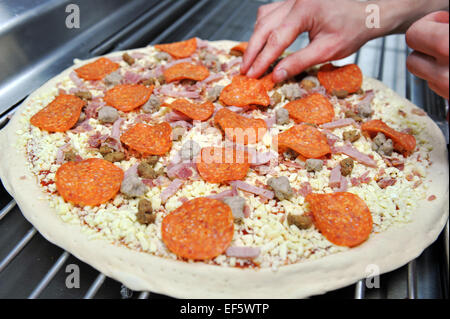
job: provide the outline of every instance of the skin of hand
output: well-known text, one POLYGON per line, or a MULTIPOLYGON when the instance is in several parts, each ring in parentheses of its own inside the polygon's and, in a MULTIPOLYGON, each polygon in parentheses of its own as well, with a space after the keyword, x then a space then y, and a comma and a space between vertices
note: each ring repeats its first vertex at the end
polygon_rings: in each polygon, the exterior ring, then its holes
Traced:
POLYGON ((250 40, 241 65, 241 73, 253 78, 259 78, 267 69, 302 32, 309 32, 309 45, 285 58, 277 64, 273 71, 272 79, 276 82, 280 82, 301 72, 314 65, 347 57, 356 51, 369 40, 381 36, 394 33, 403 33, 416 20, 428 13, 448 7, 448 0, 383 0, 364 2, 352 0, 288 0, 261 6, 258 10, 257 19, 254 32, 250 40), (366 22, 367 14, 366 9, 369 4, 375 4, 380 7, 381 28, 366 28, 366 22))
POLYGON ((445 11, 440 11, 429 14, 416 22, 406 31, 406 40, 409 47, 414 50, 407 59, 406 63, 409 71, 419 77, 427 81, 429 88, 441 96, 449 100, 449 13, 445 11))
POLYGON ((267 5, 261 6, 258 11, 255 29, 243 58, 243 62, 241 66, 241 73, 254 78, 260 77, 266 70, 302 32, 309 31, 310 45, 284 58, 275 68, 273 74, 273 81, 279 82, 299 73, 311 66, 328 61, 343 58, 358 50, 362 45, 373 37, 372 33, 365 26, 366 13, 364 4, 350 0, 341 0, 338 5, 333 0, 289 0, 282 2, 278 2, 267 5))

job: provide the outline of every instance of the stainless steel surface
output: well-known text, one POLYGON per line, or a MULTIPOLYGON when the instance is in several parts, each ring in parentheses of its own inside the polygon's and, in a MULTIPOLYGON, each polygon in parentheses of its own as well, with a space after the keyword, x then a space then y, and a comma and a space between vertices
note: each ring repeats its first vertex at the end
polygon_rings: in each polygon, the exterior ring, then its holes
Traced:
MULTIPOLYGON (((112 51, 151 44, 175 41, 195 36, 211 40, 229 39, 239 41, 248 40, 252 32, 257 9, 264 1, 248 0, 217 0, 183 1, 168 0, 158 1, 139 1, 100 0, 94 1, 30 0, 26 2, 0 0, 0 57, 9 64, 0 63, 0 128, 6 123, 18 102, 37 87, 72 63, 73 57, 83 58, 112 51), (82 27, 78 30, 59 28, 65 17, 64 8, 69 2, 81 5, 82 27)), ((0 188, 0 298, 122 298, 155 299, 168 297, 148 292, 134 293, 131 297, 123 286, 45 240, 22 216, 18 207, 4 189, 0 188), (79 265, 81 277, 80 289, 70 289, 65 286, 66 273, 62 269, 69 264, 79 265)), ((445 233, 416 260, 392 272, 380 276, 380 288, 367 288, 364 279, 353 285, 314 298, 324 299, 331 298, 448 298, 448 223, 445 233)), ((412 76, 407 72, 405 63, 408 52, 403 35, 394 35, 368 42, 356 53, 337 62, 341 64, 357 62, 365 75, 378 78, 401 95, 410 99, 428 112, 441 128, 448 139, 448 126, 445 120, 446 104, 428 89, 423 81, 412 76)), ((308 43, 307 34, 302 34, 289 49, 298 50, 308 43)))

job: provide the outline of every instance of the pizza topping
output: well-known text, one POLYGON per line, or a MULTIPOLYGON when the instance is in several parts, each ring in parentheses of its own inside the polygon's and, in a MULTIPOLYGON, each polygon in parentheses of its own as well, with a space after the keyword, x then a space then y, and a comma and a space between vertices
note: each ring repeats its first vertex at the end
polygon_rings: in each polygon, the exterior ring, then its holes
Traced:
POLYGON ((389 177, 387 177, 377 180, 377 182, 378 186, 382 189, 384 189, 389 186, 392 186, 396 184, 396 179, 393 179, 389 177))
POLYGON ((350 141, 348 142, 352 143, 356 141, 360 138, 361 135, 360 134, 357 130, 353 130, 351 131, 347 131, 343 132, 343 140, 346 141, 350 141))
POLYGON ((225 86, 217 85, 213 87, 208 89, 207 92, 207 100, 211 102, 216 102, 219 97, 224 87, 225 86))
POLYGON ((341 173, 343 176, 347 176, 351 174, 351 172, 353 169, 354 165, 354 161, 349 157, 346 158, 340 161, 340 167, 341 173))
MULTIPOLYGON (((189 57, 196 51, 197 47, 197 42, 196 38, 192 38, 185 41, 177 42, 166 44, 159 44, 155 45, 155 48, 161 51, 165 52, 169 54, 176 59, 180 59, 189 57)), ((166 58, 160 55, 159 58, 166 58)))
POLYGON ((246 203, 244 198, 239 196, 227 196, 221 199, 221 200, 231 208, 232 214, 234 218, 234 220, 241 220, 245 217, 244 214, 244 208, 246 203))
POLYGON ((282 125, 289 124, 289 113, 288 109, 284 108, 280 108, 275 111, 276 117, 276 124, 278 125, 282 125))
POLYGON ((207 68, 203 66, 199 65, 192 64, 187 62, 182 62, 184 63, 179 63, 169 68, 164 71, 164 76, 167 83, 186 79, 191 80, 197 81, 201 81, 205 79, 209 76, 209 72, 207 68))
POLYGON ((339 163, 338 165, 333 168, 330 173, 330 176, 328 186, 331 188, 337 188, 341 186, 342 175, 341 172, 341 167, 339 163))
POLYGON ((112 62, 109 58, 101 57, 93 62, 86 64, 79 68, 75 69, 75 71, 79 77, 89 81, 101 80, 107 75, 117 70, 120 66, 119 64, 112 62))
POLYGON ((96 206, 106 202, 115 197, 119 190, 125 173, 119 168, 113 164, 102 159, 92 158, 76 162, 68 162, 61 165, 58 169, 55 176, 55 182, 58 193, 67 201, 76 205, 89 206, 96 206))
POLYGON ((92 99, 92 94, 88 91, 78 91, 73 94, 83 100, 87 101, 92 99))
POLYGON ((177 126, 173 128, 172 133, 172 140, 175 141, 180 141, 185 133, 186 133, 186 129, 184 127, 180 126, 177 126))
POLYGON ((372 145, 372 150, 376 151, 378 153, 383 156, 391 156, 394 149, 392 140, 390 139, 386 139, 386 137, 383 133, 379 132, 377 134, 373 140, 372 145))
POLYGON ((235 181, 230 182, 230 185, 237 188, 247 192, 252 193, 256 195, 258 195, 266 199, 273 199, 275 195, 274 192, 271 191, 264 188, 254 186, 242 181, 235 180, 235 181))
POLYGON ((286 200, 291 198, 293 194, 293 191, 290 185, 289 180, 286 176, 282 176, 278 177, 272 177, 267 180, 267 185, 272 188, 274 192, 277 199, 281 201, 286 199, 286 200))
POLYGON ((350 145, 346 145, 338 147, 333 147, 333 153, 342 154, 349 156, 358 162, 371 167, 377 167, 377 165, 376 161, 367 155, 360 152, 356 149, 350 145))
POLYGON ((306 166, 305 167, 308 172, 318 172, 322 170, 323 166, 323 160, 317 159, 307 159, 305 162, 306 166))
POLYGON ((121 141, 131 149, 132 149, 143 155, 162 155, 168 152, 172 145, 172 128, 168 123, 164 122, 153 126, 141 123, 136 124, 125 132, 120 138, 121 141))
POLYGON ((129 197, 138 197, 142 196, 148 192, 148 188, 137 175, 137 165, 134 165, 126 171, 120 189, 121 193, 129 197))
POLYGON ((156 171, 151 163, 145 161, 138 164, 137 171, 139 176, 146 179, 155 179, 159 176, 163 175, 164 173, 163 168, 160 169, 156 171))
POLYGON ((264 86, 262 82, 259 80, 246 77, 246 76, 239 75, 232 78, 232 83, 225 87, 222 91, 220 95, 220 100, 223 104, 233 106, 244 107, 250 105, 257 105, 268 106, 270 103, 270 99, 264 86))
POLYGON ((331 94, 341 91, 345 91, 351 94, 357 92, 361 87, 363 78, 362 73, 358 66, 355 64, 349 64, 345 66, 340 67, 336 67, 329 63, 321 67, 317 75, 318 79, 323 87, 331 94))
POLYGON ((77 122, 80 116, 82 108, 85 104, 85 102, 79 98, 73 95, 64 95, 59 95, 50 103, 29 119, 31 124, 43 130, 50 132, 65 132, 74 126, 77 122))
POLYGON ((374 97, 374 92, 370 90, 366 92, 364 97, 359 103, 358 101, 357 107, 358 115, 364 118, 370 118, 373 112, 371 105, 372 101, 374 97))
POLYGON ((104 79, 105 84, 109 85, 110 86, 114 86, 120 84, 122 80, 122 76, 119 70, 117 70, 105 76, 104 79))
POLYGON ((211 102, 207 102, 200 104, 193 103, 187 100, 183 99, 178 99, 169 104, 164 104, 162 105, 168 107, 173 110, 181 113, 185 115, 191 119, 200 121, 204 121, 210 118, 214 112, 214 106, 211 102))
POLYGON ((248 153, 244 151, 238 151, 232 148, 206 147, 202 149, 196 161, 198 170, 201 177, 206 181, 212 183, 219 183, 243 179, 246 175, 250 166, 248 157, 249 157, 248 153))
POLYGON ((311 227, 313 223, 313 221, 311 217, 307 215, 288 214, 287 218, 287 222, 289 226, 294 225, 299 229, 307 229, 311 227))
POLYGON ((153 91, 153 86, 149 87, 139 84, 120 84, 109 90, 105 93, 104 100, 108 105, 115 107, 118 111, 128 112, 136 108, 141 106, 146 103, 153 91))
POLYGON ((322 124, 322 125, 319 126, 324 129, 333 129, 347 126, 351 125, 356 126, 358 126, 354 119, 350 118, 343 118, 345 119, 341 119, 331 122, 322 124))
POLYGON ((226 255, 230 257, 241 258, 252 259, 256 258, 260 255, 261 251, 262 250, 258 247, 246 247, 230 246, 232 247, 228 247, 225 253, 226 255))
POLYGON ((352 119, 357 122, 362 122, 363 120, 363 118, 362 117, 351 110, 348 110, 344 112, 346 118, 348 118, 352 119))
POLYGON ((125 159, 126 157, 125 153, 123 152, 117 151, 113 151, 115 152, 110 152, 104 155, 104 159, 110 162, 119 162, 125 159))
POLYGON ((154 95, 151 95, 149 99, 141 108, 144 113, 154 113, 158 111, 159 111, 161 103, 159 97, 153 94, 154 95))
POLYGON ((314 224, 329 241, 337 245, 353 247, 358 245, 365 241, 369 236, 372 230, 372 216, 365 202, 356 195, 348 192, 339 192, 330 194, 318 194, 314 193, 310 194, 306 197, 306 201, 309 205, 314 219, 314 224))
POLYGON ((297 84, 291 83, 293 84, 286 84, 281 87, 281 91, 287 100, 292 101, 298 99, 307 94, 308 93, 297 84))
POLYGON ((137 221, 141 224, 146 225, 154 223, 156 219, 156 214, 153 213, 152 205, 151 202, 145 199, 140 199, 138 203, 138 212, 136 215, 137 221))
POLYGON ((164 189, 161 193, 161 201, 162 203, 166 203, 168 199, 174 195, 181 187, 183 185, 183 181, 180 179, 174 179, 169 185, 168 187, 164 189))
POLYGON ((104 123, 114 123, 119 117, 118 111, 114 108, 109 106, 105 106, 101 108, 100 108, 98 112, 98 120, 104 123))
POLYGON ((130 55, 128 53, 125 53, 122 55, 122 59, 129 65, 133 65, 135 63, 135 59, 130 55))
POLYGON ((303 98, 290 102, 284 106, 289 112, 289 116, 294 119, 298 123, 305 122, 315 124, 321 124, 326 123, 332 121, 335 115, 333 106, 327 98, 322 95, 318 93, 314 93, 303 98))
POLYGON ((180 257, 197 260, 202 260, 211 259, 223 253, 229 246, 232 240, 234 232, 233 217, 230 207, 218 200, 201 197, 186 202, 178 208, 170 213, 163 219, 161 229, 162 239, 168 249, 180 257))
POLYGON ((278 151, 282 153, 287 149, 291 149, 306 158, 319 158, 331 152, 331 150, 327 142, 326 136, 314 127, 305 124, 301 124, 292 127, 277 136, 278 147, 278 151))
POLYGON ((180 151, 180 156, 182 160, 193 160, 200 152, 201 148, 198 143, 192 140, 189 140, 184 143, 180 151))
POLYGON ((410 153, 414 150, 416 146, 416 142, 415 137, 411 135, 403 132, 399 132, 391 128, 381 120, 372 120, 367 122, 366 122, 361 126, 361 130, 369 133, 372 137, 379 132, 383 133, 387 137, 388 137, 392 140, 394 149, 406 155, 410 153))
POLYGON ((240 144, 253 144, 259 142, 267 131, 267 126, 264 120, 260 119, 256 119, 250 118, 245 117, 233 112, 226 108, 221 108, 216 114, 214 118, 214 122, 221 127, 224 132, 227 139, 240 144))
POLYGON ((245 52, 248 46, 248 42, 240 42, 240 43, 232 48, 231 47, 230 54, 230 55, 237 56, 242 56, 245 52))

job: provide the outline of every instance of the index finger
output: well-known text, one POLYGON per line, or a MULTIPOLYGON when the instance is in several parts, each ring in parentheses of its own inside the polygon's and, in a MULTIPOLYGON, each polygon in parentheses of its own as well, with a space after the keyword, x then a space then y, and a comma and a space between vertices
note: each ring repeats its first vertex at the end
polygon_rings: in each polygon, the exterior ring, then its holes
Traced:
POLYGON ((288 13, 293 5, 295 1, 289 0, 284 3, 280 6, 264 17, 264 24, 261 19, 255 26, 255 30, 251 37, 247 48, 244 54, 243 58, 243 62, 241 66, 241 73, 246 74, 258 54, 264 46, 271 31, 277 27, 288 13))

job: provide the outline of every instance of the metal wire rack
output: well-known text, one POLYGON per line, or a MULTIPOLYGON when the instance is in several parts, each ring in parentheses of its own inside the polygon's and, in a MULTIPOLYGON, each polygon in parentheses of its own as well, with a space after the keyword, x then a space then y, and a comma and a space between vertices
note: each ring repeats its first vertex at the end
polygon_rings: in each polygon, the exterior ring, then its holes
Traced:
MULTIPOLYGON (((209 40, 230 39, 243 42, 250 37, 258 6, 271 1, 246 0, 148 1, 133 0, 114 19, 103 16, 103 20, 75 38, 76 44, 91 43, 84 51, 69 51, 71 43, 62 43, 57 56, 52 58, 56 67, 37 74, 34 86, 27 87, 28 93, 69 65, 74 57, 84 58, 114 51, 162 42, 176 41, 196 36, 209 40), (103 38, 96 36, 102 29, 98 24, 105 28, 116 24, 115 32, 103 38), (141 13, 137 16, 129 13, 139 9, 141 13)), ((0 188, 0 298, 134 298, 143 299, 168 297, 148 292, 133 292, 84 263, 60 248, 46 241, 22 216, 15 202, 4 190, 0 188), (65 284, 67 273, 63 270, 70 264, 79 265, 81 277, 80 289, 68 289, 65 284)), ((436 242, 432 245, 418 258, 397 270, 381 276, 379 289, 367 289, 363 279, 354 285, 313 298, 448 298, 448 237, 449 227, 447 222, 446 228, 436 242)), ((445 118, 449 105, 429 90, 424 82, 407 73, 405 63, 408 52, 403 35, 392 35, 366 43, 358 52, 338 62, 343 63, 357 63, 365 75, 377 78, 429 113, 443 131, 448 141, 448 125, 445 118)), ((18 105, 26 96, 27 92, 17 95, 15 90, 10 90, 6 104, 0 104, 0 128, 6 124, 18 105)), ((305 46, 308 40, 307 35, 303 34, 293 44, 290 49, 295 50, 305 46)), ((45 12, 64 6, 68 1, 55 1, 45 12)), ((36 65, 26 66, 37 68, 49 61, 47 55, 36 65)), ((9 85, 21 85, 14 80, 2 79, 9 85)), ((88 1, 72 1, 84 7, 88 1)), ((2 40, 2 29, 0 24, 0 45, 2 40)))

